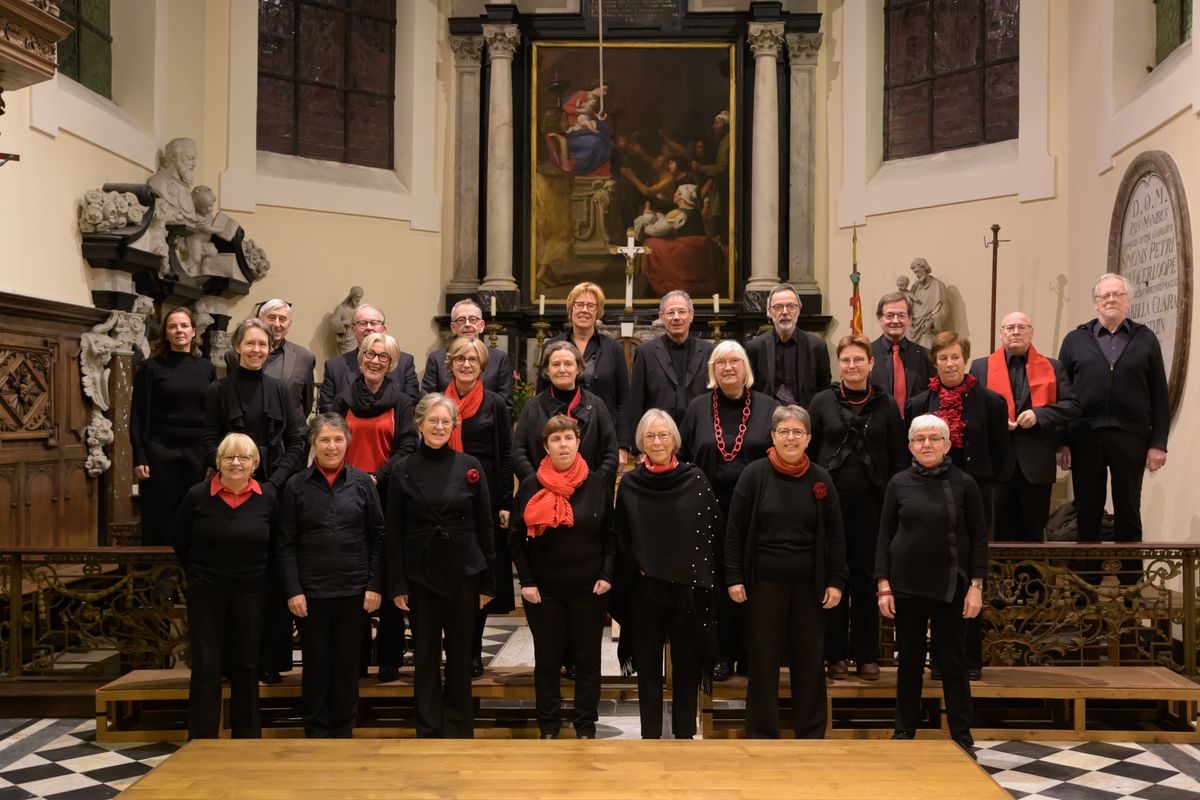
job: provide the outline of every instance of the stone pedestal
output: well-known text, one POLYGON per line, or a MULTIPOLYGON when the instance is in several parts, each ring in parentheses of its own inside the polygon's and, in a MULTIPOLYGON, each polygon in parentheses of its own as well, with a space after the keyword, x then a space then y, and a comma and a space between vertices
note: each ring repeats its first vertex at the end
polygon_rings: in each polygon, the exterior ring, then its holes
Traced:
POLYGON ((484 24, 483 39, 487 43, 490 64, 487 181, 487 273, 481 287, 496 293, 516 292, 518 288, 513 276, 513 231, 514 161, 513 136, 512 58, 521 37, 515 24, 496 25, 484 24))
POLYGON ((790 147, 788 280, 803 298, 817 295, 818 305, 810 311, 819 312, 820 288, 815 279, 814 259, 815 206, 813 192, 815 173, 814 151, 815 73, 817 58, 823 35, 819 32, 786 35, 790 68, 790 147))
POLYGON ((779 204, 778 107, 776 64, 780 49, 784 42, 785 22, 752 23, 748 27, 748 41, 755 56, 755 82, 753 116, 753 136, 751 148, 751 177, 753 189, 750 213, 752 239, 751 246, 751 276, 746 286, 746 303, 755 302, 779 282, 778 263, 779 242, 778 221, 779 204))
POLYGON ((483 41, 482 37, 452 36, 450 42, 454 63, 456 92, 453 275, 446 288, 448 294, 473 294, 478 288, 478 222, 479 176, 480 86, 481 54, 483 41))

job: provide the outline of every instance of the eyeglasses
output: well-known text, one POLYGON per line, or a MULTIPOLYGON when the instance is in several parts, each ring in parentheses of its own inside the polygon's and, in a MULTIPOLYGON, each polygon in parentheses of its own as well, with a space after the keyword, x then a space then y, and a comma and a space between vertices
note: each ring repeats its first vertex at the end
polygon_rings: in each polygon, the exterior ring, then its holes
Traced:
POLYGON ((269 323, 286 323, 290 318, 287 313, 269 313, 264 319, 265 322, 269 323))
POLYGON ((643 435, 643 439, 647 442, 651 443, 658 442, 666 442, 670 440, 671 436, 670 432, 666 432, 656 433, 648 432, 643 435))
POLYGON ((574 301, 572 306, 575 310, 594 311, 599 307, 596 303, 574 301))
POLYGON ((919 435, 912 437, 911 442, 917 445, 931 444, 936 445, 941 443, 945 440, 944 437, 939 434, 925 436, 919 435))
POLYGON ((479 365, 480 360, 477 356, 469 355, 458 355, 451 359, 452 363, 461 364, 467 363, 479 365))
POLYGON ((457 317, 451 320, 451 325, 460 326, 467 324, 476 325, 483 321, 481 317, 472 315, 468 316, 463 316, 457 317))
POLYGON ((1025 332, 1032 329, 1032 325, 1020 324, 1011 324, 1009 325, 1002 325, 1000 328, 1001 331, 1008 334, 1025 332))
POLYGON ((903 321, 909 318, 908 314, 904 312, 890 312, 880 315, 881 318, 887 321, 903 321))
POLYGON ((385 352, 366 351, 362 355, 363 359, 367 361, 371 361, 390 362, 391 358, 390 355, 385 352))
POLYGON ((845 366, 856 366, 865 364, 869 361, 866 357, 862 356, 856 357, 843 357, 838 359, 838 364, 845 366))
POLYGON ((383 320, 358 320, 353 322, 353 327, 361 329, 366 329, 381 328, 385 325, 383 320))
POLYGON ((1102 293, 1095 295, 1095 299, 1103 301, 1117 299, 1121 299, 1127 297, 1127 292, 1123 291, 1112 291, 1108 292, 1102 293))
POLYGON ((801 429, 792 429, 778 429, 773 433, 783 439, 801 439, 810 435, 808 431, 801 429))
POLYGON ((800 310, 800 305, 795 303, 791 303, 787 304, 775 304, 770 306, 771 311, 776 313, 787 312, 794 313, 800 310))
POLYGON ((447 419, 441 419, 427 418, 424 422, 424 424, 432 428, 452 428, 454 424, 453 420, 447 419))
POLYGON ((221 457, 221 461, 225 463, 252 463, 254 457, 251 455, 227 455, 221 457))
POLYGON ((724 359, 713 362, 714 367, 721 369, 740 367, 743 363, 741 359, 737 358, 732 359, 724 359))

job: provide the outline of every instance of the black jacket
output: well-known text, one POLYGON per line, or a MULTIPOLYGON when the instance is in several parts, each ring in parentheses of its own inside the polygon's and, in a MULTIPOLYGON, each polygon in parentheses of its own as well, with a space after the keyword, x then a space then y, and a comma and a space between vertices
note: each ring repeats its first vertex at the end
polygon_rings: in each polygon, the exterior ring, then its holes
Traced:
POLYGON ((264 374, 262 378, 263 413, 266 429, 264 438, 260 440, 244 427, 244 412, 236 386, 237 376, 223 378, 209 385, 206 395, 204 432, 205 464, 214 465, 218 447, 225 436, 232 432, 245 433, 255 439, 260 455, 260 464, 255 476, 281 491, 289 478, 299 469, 304 459, 306 444, 302 428, 303 422, 295 418, 295 406, 287 389, 281 382, 264 374))
MULTIPOLYGON (((512 405, 513 371, 508 354, 503 350, 488 347, 488 364, 483 375, 484 388, 501 396, 510 410, 512 405)), ((429 354, 420 386, 421 395, 433 392, 445 392, 452 378, 445 365, 447 348, 441 348, 429 354)))
POLYGON ((677 382, 668 347, 668 337, 664 334, 639 346, 634 353, 631 394, 627 408, 628 420, 625 427, 634 432, 646 410, 657 408, 667 411, 678 425, 682 422, 690 402, 696 397, 707 393, 707 362, 715 346, 712 342, 690 334, 685 343, 689 349, 683 384, 677 382))
POLYGON ((1171 416, 1167 379, 1159 341, 1156 335, 1144 325, 1129 320, 1130 338, 1115 366, 1110 367, 1093 334, 1093 326, 1099 322, 1094 319, 1068 333, 1061 345, 1059 359, 1074 389, 1081 408, 1081 416, 1069 424, 1069 434, 1074 435, 1101 428, 1115 427, 1146 438, 1149 447, 1166 450, 1171 416))
MULTIPOLYGON (((331 410, 335 398, 362 373, 358 365, 358 349, 330 358, 325 363, 322 383, 319 390, 318 411, 322 413, 331 410)), ((401 351, 396 365, 388 376, 397 382, 415 404, 423 397, 416 376, 413 357, 408 353, 401 351)))
MULTIPOLYGON (((632 446, 633 428, 626 428, 627 406, 629 399, 629 374, 624 350, 621 344, 614 339, 597 331, 589 340, 583 355, 585 363, 590 359, 595 358, 594 372, 581 377, 579 384, 603 402, 615 431, 619 447, 628 448, 632 446)), ((550 387, 550 381, 539 373, 536 390, 540 394, 550 387)), ((545 345, 561 341, 571 341, 569 335, 565 333, 546 339, 545 345)))
MULTIPOLYGON (((592 471, 604 475, 610 481, 615 479, 618 462, 618 443, 613 425, 603 404, 596 395, 584 389, 574 414, 580 425, 581 435, 579 451, 592 471)), ((513 445, 513 469, 519 482, 536 473, 536 471, 546 453, 542 443, 542 432, 546 422, 554 415, 565 412, 563 405, 547 390, 536 395, 525 404, 517 424, 513 445)))
POLYGON ((368 590, 382 594, 384 589, 382 565, 384 522, 377 490, 367 474, 351 466, 344 466, 331 486, 316 463, 289 479, 280 499, 280 530, 277 559, 281 582, 288 598, 301 594, 309 598, 329 598, 359 595, 368 590))
MULTIPOLYGON (((294 400, 297 418, 303 422, 313 411, 314 390, 315 386, 314 374, 316 363, 315 356, 304 347, 284 339, 282 345, 273 352, 263 366, 264 373, 281 381, 291 392, 294 400)), ((231 371, 238 365, 238 354, 231 349, 225 355, 227 372, 231 371)))
MULTIPOLYGON (((928 350, 914 341, 906 339, 902 342, 901 352, 902 362, 904 366, 907 397, 910 398, 926 389, 929 379, 935 375, 928 350)), ((872 342, 872 354, 874 361, 869 382, 880 385, 890 396, 893 388, 891 360, 892 360, 891 343, 886 336, 881 336, 872 342)))
MULTIPOLYGON (((1004 480, 1008 478, 1012 467, 1012 454, 1007 428, 1007 404, 1001 396, 981 386, 977 385, 963 395, 964 446, 960 450, 951 449, 951 459, 977 481, 1004 480)), ((940 408, 939 397, 936 392, 928 389, 910 398, 906 406, 905 418, 907 422, 922 414, 932 414, 940 408)))
MULTIPOLYGON (((831 379, 830 361, 827 346, 823 340, 811 333, 797 329, 793 335, 797 345, 792 349, 796 359, 796 383, 790 387, 795 403, 806 408, 814 394, 829 386, 831 379)), ((757 390, 775 398, 776 374, 776 348, 779 342, 776 332, 772 329, 752 339, 745 348, 751 364, 757 390)))
MULTIPOLYGON (((1008 433, 1014 460, 1014 469, 1019 469, 1029 483, 1038 484, 1054 483, 1057 477, 1055 455, 1056 447, 1063 437, 1067 423, 1079 416, 1080 410, 1071 384, 1060 362, 1050 358, 1056 380, 1056 402, 1032 409, 1039 423, 1031 428, 1016 428, 1008 433)), ((988 387, 988 357, 973 360, 970 370, 982 386, 988 387)), ((1021 398, 1013 397, 1017 414, 1032 407, 1027 383, 1021 398)))
POLYGON ((814 395, 809 407, 812 436, 808 450, 809 455, 830 472, 836 482, 839 471, 848 458, 869 458, 870 464, 866 471, 881 494, 893 475, 907 467, 911 459, 906 443, 905 428, 894 400, 878 386, 871 384, 871 395, 863 404, 857 416, 852 415, 849 404, 842 396, 839 383, 814 395))

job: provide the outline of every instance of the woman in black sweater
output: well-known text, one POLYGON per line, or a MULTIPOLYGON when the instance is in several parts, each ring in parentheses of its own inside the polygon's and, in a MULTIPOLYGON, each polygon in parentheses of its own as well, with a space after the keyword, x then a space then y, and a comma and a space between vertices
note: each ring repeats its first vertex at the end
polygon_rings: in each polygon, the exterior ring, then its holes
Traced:
POLYGON ((841 381, 815 395, 808 408, 812 425, 812 439, 808 449, 813 459, 830 472, 839 497, 844 527, 849 575, 846 598, 828 613, 824 655, 831 679, 847 678, 849 660, 855 661, 858 678, 878 681, 878 613, 875 595, 874 564, 883 492, 892 475, 906 468, 908 461, 903 424, 896 404, 880 386, 868 383, 874 363, 869 338, 859 335, 843 337, 836 345, 841 381))
POLYGON ((779 668, 783 657, 789 662, 795 738, 824 738, 826 725, 826 691, 821 648, 815 645, 823 640, 825 620, 823 611, 839 604, 848 574, 839 501, 828 472, 805 455, 811 428, 809 414, 797 405, 778 407, 772 415, 772 446, 767 457, 747 467, 738 482, 731 505, 725 545, 727 593, 734 602, 747 605, 749 646, 752 653, 746 699, 746 733, 749 738, 779 738, 778 700, 779 668))
MULTIPOLYGON (((285 383, 263 373, 262 368, 270 349, 270 331, 262 321, 252 318, 243 321, 233 334, 232 345, 239 359, 237 368, 229 375, 211 384, 206 393, 203 440, 210 459, 214 457, 218 443, 230 432, 244 433, 254 441, 260 451, 255 477, 261 484, 270 486, 277 495, 303 462, 304 450, 303 422, 295 418, 295 404, 285 383)), ((267 683, 279 683, 281 673, 292 669, 292 621, 276 571, 267 574, 260 670, 260 678, 267 683)))
MULTIPOLYGON (((734 489, 744 469, 753 462, 764 457, 771 444, 771 418, 778 403, 771 397, 751 390, 754 378, 747 354, 740 344, 732 340, 724 340, 715 347, 708 359, 708 388, 712 391, 692 399, 679 427, 682 443, 678 458, 696 465, 706 476, 723 513, 727 519, 734 489)), ((748 657, 745 642, 745 615, 743 609, 722 592, 718 600, 718 626, 720 654, 713 667, 713 680, 727 680, 731 674, 736 660, 739 674, 747 674, 748 657)), ((717 561, 717 584, 724 585, 725 530, 721 529, 714 544, 717 561)))
POLYGON ((561 341, 545 345, 541 372, 549 381, 549 387, 526 402, 519 419, 514 436, 513 469, 519 482, 535 474, 545 453, 542 432, 549 419, 560 414, 575 419, 579 429, 579 450, 591 470, 607 477, 610 483, 615 479, 618 466, 618 444, 613 422, 603 402, 579 383, 584 367, 583 358, 572 343, 561 341))
POLYGON ((316 416, 310 427, 310 445, 315 456, 312 466, 291 477, 280 499, 280 526, 278 565, 290 612, 299 619, 304 668, 302 676, 305 733, 308 738, 351 738, 357 712, 360 637, 368 616, 380 607, 383 584, 382 561, 384 522, 376 487, 367 473, 345 463, 351 436, 347 423, 339 414, 327 413, 316 416))
POLYGON ((576 671, 574 707, 576 738, 595 738, 600 690, 601 640, 615 561, 615 541, 612 518, 612 479, 591 470, 579 451, 578 424, 568 416, 556 415, 543 426, 544 456, 537 472, 520 482, 511 519, 510 547, 519 576, 525 613, 534 639, 536 707, 542 739, 557 738, 560 727, 561 698, 559 672, 565 647, 569 642, 576 671))
POLYGON ((979 616, 987 567, 987 542, 982 498, 976 482, 947 457, 950 450, 950 428, 935 415, 921 415, 910 421, 908 439, 914 461, 910 469, 893 477, 885 492, 875 570, 880 614, 895 621, 898 668, 894 739, 913 739, 920 716, 926 628, 931 631, 931 649, 937 647, 941 669, 947 720, 951 737, 971 754, 970 722, 973 713, 965 653, 965 622, 979 616))
POLYGON ((272 530, 276 516, 275 493, 265 492, 253 476, 259 457, 258 446, 246 435, 231 432, 220 442, 215 456, 216 474, 210 481, 195 484, 184 497, 172 523, 172 544, 188 578, 186 595, 191 663, 188 711, 188 738, 216 738, 219 734, 222 670, 231 681, 231 729, 234 738, 258 738, 261 734, 257 677, 260 634, 264 609, 263 596, 272 530))
POLYGON ((673 679, 672 726, 674 739, 690 739, 696 734, 697 700, 704 655, 716 656, 714 538, 723 521, 720 510, 705 475, 694 465, 678 461, 679 432, 670 414, 660 409, 648 409, 637 426, 635 444, 646 460, 622 476, 616 502, 615 523, 621 556, 621 575, 628 575, 630 615, 634 625, 622 631, 623 637, 631 631, 638 678, 638 695, 642 739, 658 739, 662 735, 663 658, 664 644, 669 640, 673 679))
POLYGON ((163 546, 169 543, 170 535, 168 526, 187 491, 204 478, 207 463, 202 439, 206 389, 215 379, 214 367, 209 360, 201 358, 191 311, 177 306, 167 312, 162 325, 162 337, 152 357, 141 363, 134 380, 129 429, 135 476, 140 482, 142 545, 163 546))
POLYGON ((492 564, 494 559, 493 526, 487 480, 477 459, 447 446, 458 423, 458 407, 442 393, 429 393, 416 405, 415 420, 422 441, 418 450, 396 463, 389 482, 386 518, 386 550, 390 596, 397 608, 410 612, 414 636, 414 697, 419 738, 473 738, 470 650, 476 612, 494 596, 492 564), (445 681, 442 677, 442 639, 445 643, 445 681))

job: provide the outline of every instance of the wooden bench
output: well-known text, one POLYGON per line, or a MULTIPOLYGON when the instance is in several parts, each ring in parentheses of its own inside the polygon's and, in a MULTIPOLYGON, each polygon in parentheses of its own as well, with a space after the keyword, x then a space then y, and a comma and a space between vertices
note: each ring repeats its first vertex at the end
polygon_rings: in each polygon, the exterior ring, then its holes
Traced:
MULTIPOLYGON (((97 742, 143 741, 186 741, 186 711, 190 673, 187 669, 133 671, 96 690, 95 699, 97 742)), ((502 738, 536 737, 538 733, 532 705, 535 698, 532 667, 499 667, 486 670, 484 675, 473 680, 472 693, 476 708, 476 736, 502 738), (502 701, 510 701, 514 706, 507 709, 502 701)), ((360 719, 368 722, 355 728, 356 738, 405 738, 415 735, 412 725, 413 668, 401 668, 398 681, 381 683, 372 677, 360 680, 360 719)), ((267 719, 273 715, 269 712, 284 709, 282 725, 263 724, 264 738, 304 736, 296 711, 301 694, 301 669, 285 674, 279 684, 259 686, 260 704, 267 719)), ((636 678, 602 677, 601 700, 618 701, 637 700, 636 678)), ((222 732, 226 736, 230 687, 227 682, 222 686, 222 732)), ((573 681, 562 680, 563 705, 569 710, 574 691, 573 681)), ((574 735, 568 724, 560 735, 565 739, 574 735)))
MULTIPOLYGON (((1200 742, 1196 724, 1200 685, 1164 667, 986 667, 982 679, 971 684, 977 725, 971 728, 976 739, 1066 740, 1152 742, 1200 742)), ((886 738, 891 736, 896 683, 896 668, 884 667, 879 681, 869 682, 853 678, 828 682, 827 736, 831 738, 886 738)), ((736 677, 714 684, 712 696, 701 694, 701 728, 704 738, 741 737, 744 732, 744 710, 735 704, 745 699, 746 677, 736 677)), ((940 682, 931 680, 927 672, 921 693, 929 709, 930 727, 919 729, 918 738, 948 737, 940 682)), ((780 685, 781 709, 786 715, 790 689, 787 671, 782 669, 780 685)), ((782 735, 792 735, 785 720, 782 735)))

